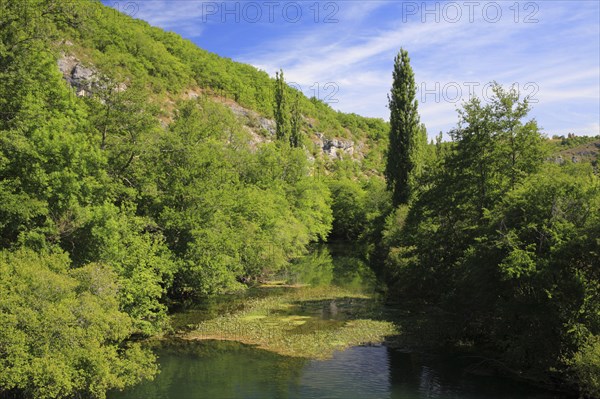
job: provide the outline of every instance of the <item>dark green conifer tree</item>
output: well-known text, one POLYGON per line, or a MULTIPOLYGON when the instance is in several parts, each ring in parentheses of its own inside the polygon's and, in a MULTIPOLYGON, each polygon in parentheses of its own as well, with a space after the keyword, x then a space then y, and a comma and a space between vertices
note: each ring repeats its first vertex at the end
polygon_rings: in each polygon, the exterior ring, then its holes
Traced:
POLYGON ((290 144, 293 147, 300 147, 302 142, 301 137, 301 133, 300 129, 301 125, 301 117, 299 105, 299 93, 296 93, 292 104, 291 113, 291 121, 290 144))
POLYGON ((286 140, 290 135, 290 127, 289 114, 286 93, 285 81, 283 72, 280 68, 280 72, 276 72, 275 93, 274 114, 276 125, 276 138, 279 140, 286 140))
POLYGON ((390 113, 390 126, 388 154, 385 172, 388 188, 392 193, 393 206, 408 203, 414 194, 417 178, 422 168, 422 157, 423 143, 426 143, 426 131, 420 124, 420 119, 418 113, 418 104, 416 98, 416 88, 413 71, 410 65, 410 59, 406 50, 401 49, 395 59, 393 75, 393 86, 388 97, 390 113))

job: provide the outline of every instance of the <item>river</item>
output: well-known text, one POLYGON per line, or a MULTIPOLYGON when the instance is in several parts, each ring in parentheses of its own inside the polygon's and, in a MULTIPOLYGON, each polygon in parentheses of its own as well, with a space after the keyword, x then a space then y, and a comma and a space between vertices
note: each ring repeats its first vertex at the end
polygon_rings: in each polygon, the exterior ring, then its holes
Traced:
MULTIPOLYGON (((330 359, 320 360, 284 356, 237 342, 208 340, 204 341, 191 341, 173 338, 154 345, 161 371, 154 381, 146 382, 124 392, 110 392, 109 399, 272 399, 280 398, 401 399, 558 399, 562 396, 502 377, 476 374, 469 371, 473 361, 461 356, 428 355, 408 352, 381 345, 352 347, 346 350, 335 352, 330 359)), ((374 289, 374 278, 366 265, 358 260, 336 254, 332 258, 328 249, 320 249, 284 273, 286 280, 296 283, 324 284, 355 287, 361 286, 366 290, 374 289)), ((204 306, 176 314, 173 320, 176 328, 208 318, 243 305, 244 297, 208 301, 204 306)), ((266 295, 259 291, 254 295, 266 295)))

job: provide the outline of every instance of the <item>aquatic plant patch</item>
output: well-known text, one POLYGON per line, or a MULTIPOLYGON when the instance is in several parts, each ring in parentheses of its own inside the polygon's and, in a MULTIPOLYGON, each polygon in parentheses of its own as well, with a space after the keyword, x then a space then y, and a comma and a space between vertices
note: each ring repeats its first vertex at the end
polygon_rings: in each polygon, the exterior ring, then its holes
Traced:
POLYGON ((334 352, 356 345, 381 343, 385 337, 399 333, 393 323, 381 319, 380 304, 374 296, 335 287, 298 287, 284 292, 280 295, 250 300, 242 310, 200 322, 194 330, 182 334, 182 339, 201 340, 209 339, 237 341, 288 356, 322 359, 331 357, 334 352))

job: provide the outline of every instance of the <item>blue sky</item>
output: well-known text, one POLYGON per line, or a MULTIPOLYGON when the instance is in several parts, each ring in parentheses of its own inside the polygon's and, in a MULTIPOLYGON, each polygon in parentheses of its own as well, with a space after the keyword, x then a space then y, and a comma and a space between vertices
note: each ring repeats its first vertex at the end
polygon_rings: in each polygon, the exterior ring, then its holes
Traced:
POLYGON ((595 0, 573 1, 426 1, 284 1, 272 0, 246 1, 154 0, 122 1, 103 0, 104 3, 159 27, 176 32, 201 47, 232 59, 251 64, 273 75, 279 68, 283 68, 288 82, 292 82, 309 96, 315 95, 341 111, 388 119, 387 94, 391 85, 393 60, 401 46, 409 51, 418 87, 419 111, 431 137, 441 131, 445 133, 457 124, 456 108, 472 93, 485 99, 489 82, 494 80, 505 85, 518 84, 521 96, 530 95, 533 108, 531 115, 548 135, 570 133, 600 135, 600 2, 595 0))

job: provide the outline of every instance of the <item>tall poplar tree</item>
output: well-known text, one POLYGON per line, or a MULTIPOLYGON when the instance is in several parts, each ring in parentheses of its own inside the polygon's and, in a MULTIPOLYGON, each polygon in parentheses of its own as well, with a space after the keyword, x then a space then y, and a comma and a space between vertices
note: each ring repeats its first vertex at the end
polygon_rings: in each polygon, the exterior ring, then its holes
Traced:
POLYGON ((276 138, 279 140, 286 140, 290 134, 290 125, 288 107, 286 95, 286 86, 284 78, 283 70, 280 69, 280 71, 276 72, 275 93, 274 114, 276 125, 276 138))
POLYGON ((301 138, 300 125, 301 127, 301 118, 299 102, 300 97, 300 93, 295 93, 294 100, 292 104, 291 113, 291 120, 290 141, 290 145, 295 148, 300 147, 302 141, 301 138))
POLYGON ((414 195, 417 178, 422 168, 424 143, 426 144, 426 131, 420 123, 418 112, 418 104, 416 98, 416 86, 408 52, 401 48, 395 59, 393 75, 393 86, 389 95, 390 123, 389 144, 386 168, 385 172, 388 188, 392 193, 392 201, 394 206, 408 203, 414 195))

